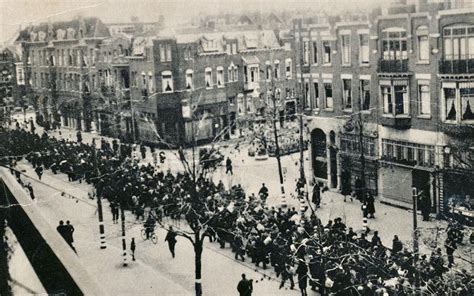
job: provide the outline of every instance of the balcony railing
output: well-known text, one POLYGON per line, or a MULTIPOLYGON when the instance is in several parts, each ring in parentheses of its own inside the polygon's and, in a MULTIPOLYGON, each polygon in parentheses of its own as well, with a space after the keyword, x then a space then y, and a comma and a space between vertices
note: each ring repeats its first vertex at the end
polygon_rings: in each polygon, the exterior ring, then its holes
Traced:
POLYGON ((384 126, 393 127, 391 128, 400 129, 409 129, 411 126, 411 117, 407 116, 383 116, 381 117, 380 118, 380 123, 384 126))
POLYGON ((389 73, 401 73, 408 72, 408 60, 383 60, 383 59, 378 61, 378 72, 389 73))
POLYGON ((474 73, 474 58, 469 58, 471 59, 455 60, 441 60, 439 63, 439 72, 442 74, 470 74, 474 73))

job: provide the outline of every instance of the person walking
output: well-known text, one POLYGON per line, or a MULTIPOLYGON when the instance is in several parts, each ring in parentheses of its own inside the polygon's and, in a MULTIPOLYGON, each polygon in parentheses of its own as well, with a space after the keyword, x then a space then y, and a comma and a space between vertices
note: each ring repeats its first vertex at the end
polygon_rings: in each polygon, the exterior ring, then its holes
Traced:
POLYGON ((455 240, 452 239, 448 237, 445 242, 445 246, 448 260, 448 268, 450 268, 453 266, 454 262, 454 252, 457 248, 455 240))
POLYGON ((71 225, 69 220, 67 220, 66 223, 64 230, 65 232, 65 239, 66 241, 73 250, 73 251, 77 253, 77 252, 73 244, 74 240, 73 238, 73 234, 75 230, 72 224, 71 225))
POLYGON ((375 215, 375 207, 374 203, 375 201, 373 196, 368 190, 366 194, 366 198, 367 208, 368 218, 374 219, 375 218, 374 213, 375 215))
POLYGON ((394 235, 394 237, 392 241, 392 254, 396 254, 402 251, 403 247, 403 245, 401 241, 399 239, 397 235, 394 235))
POLYGON ((135 261, 135 253, 136 245, 134 237, 132 237, 130 247, 132 259, 132 261, 135 261))
POLYGON ((175 246, 177 241, 176 238, 177 235, 172 226, 170 226, 167 234, 165 238, 165 243, 166 241, 168 242, 168 246, 173 258, 175 258, 175 246))
POLYGON ((240 296, 251 296, 253 289, 252 281, 247 280, 245 274, 243 274, 241 275, 242 279, 239 282, 237 287, 237 291, 238 291, 240 296))
POLYGON ((40 180, 41 180, 43 172, 43 168, 42 165, 38 165, 35 169, 35 171, 39 179, 40 180))
POLYGON ((233 174, 232 162, 230 158, 228 157, 226 161, 226 174, 229 174, 229 172, 232 176, 233 174))
POLYGON ((77 139, 78 144, 79 143, 82 143, 82 136, 81 131, 77 131, 76 135, 77 139))
POLYGON ((318 208, 320 207, 321 197, 320 187, 318 183, 319 182, 315 182, 315 185, 313 187, 312 197, 312 201, 315 205, 317 209, 318 208))
POLYGON ((145 159, 146 157, 146 148, 144 144, 142 143, 140 146, 140 151, 142 159, 145 159))
POLYGON ((265 183, 262 183, 262 187, 260 188, 259 193, 260 198, 264 201, 266 200, 269 194, 268 191, 269 193, 267 186, 266 188, 265 183))
POLYGON ((424 221, 428 221, 430 220, 431 204, 431 199, 427 191, 423 190, 421 193, 420 202, 420 209, 422 214, 423 220, 424 221))
POLYGON ((30 184, 32 183, 28 183, 26 186, 26 187, 28 190, 30 194, 31 199, 34 201, 35 201, 35 197, 32 185, 30 184))
POLYGON ((306 296, 308 295, 306 290, 308 282, 308 277, 307 272, 308 274, 308 268, 305 261, 301 261, 298 265, 296 272, 297 274, 298 279, 298 283, 301 293, 302 296, 306 296))

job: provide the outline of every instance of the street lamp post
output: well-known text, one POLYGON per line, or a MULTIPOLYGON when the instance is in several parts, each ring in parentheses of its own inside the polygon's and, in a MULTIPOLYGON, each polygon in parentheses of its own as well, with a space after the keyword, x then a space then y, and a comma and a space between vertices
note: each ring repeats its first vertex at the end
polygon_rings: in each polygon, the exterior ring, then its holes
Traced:
MULTIPOLYGON (((102 203, 101 198, 102 192, 99 192, 95 195, 97 195, 97 201, 98 215, 99 223, 100 243, 100 249, 106 249, 106 240, 104 223, 103 218, 103 214, 102 203)), ((95 145, 93 146, 94 160, 94 169, 97 173, 97 177, 98 179, 100 174, 98 167, 97 158, 97 154, 95 145)), ((100 179, 97 181, 101 183, 100 179)))
POLYGON ((415 272, 415 295, 419 294, 418 293, 419 287, 419 273, 417 269, 417 264, 419 253, 418 240, 417 219, 417 201, 418 195, 416 186, 412 188, 413 208, 413 249, 414 255, 413 264, 415 272))

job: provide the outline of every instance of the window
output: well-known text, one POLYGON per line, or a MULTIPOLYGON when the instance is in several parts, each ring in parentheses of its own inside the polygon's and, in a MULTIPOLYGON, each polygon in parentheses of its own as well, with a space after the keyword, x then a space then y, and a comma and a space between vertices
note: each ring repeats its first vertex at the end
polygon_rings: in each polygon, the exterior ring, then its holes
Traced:
POLYGON ((347 65, 349 65, 351 62, 351 54, 350 35, 342 35, 340 36, 341 44, 342 64, 347 65))
POLYGON ((310 42, 308 41, 304 41, 303 44, 303 61, 305 65, 308 65, 310 60, 310 42))
POLYGON ((319 83, 317 82, 313 82, 313 108, 315 109, 319 109, 319 83))
POLYGON ((426 167, 430 167, 434 165, 435 150, 433 145, 417 144, 409 142, 404 141, 400 141, 388 139, 382 139, 382 153, 383 157, 387 160, 414 166, 417 165, 426 167))
POLYGON ((212 88, 213 84, 212 77, 212 69, 209 67, 208 66, 205 70, 205 84, 206 88, 212 88))
POLYGON ((191 58, 191 48, 187 47, 185 47, 184 50, 184 59, 186 60, 190 60, 191 58))
POLYGON ((446 119, 448 121, 455 121, 457 118, 456 97, 456 88, 445 88, 447 87, 443 88, 445 101, 446 119))
POLYGON ((268 60, 265 64, 265 72, 266 80, 269 81, 271 80, 272 76, 272 69, 269 61, 268 60))
POLYGON ((329 41, 323 41, 323 63, 326 64, 331 64, 331 49, 329 41))
POLYGON ((406 31, 401 28, 392 28, 382 31, 382 50, 383 54, 382 56, 384 60, 405 60, 408 58, 407 51, 407 42, 406 31))
POLYGON ((390 85, 388 86, 381 86, 381 92, 383 100, 384 106, 384 113, 387 114, 392 114, 393 112, 392 92, 390 91, 392 90, 390 85))
POLYGON ((430 115, 431 113, 430 91, 429 81, 418 81, 418 106, 419 112, 417 112, 421 115, 430 115))
POLYGON ((162 72, 162 90, 164 93, 168 93, 173 92, 173 79, 171 71, 166 71, 162 72))
POLYGON ((160 55, 160 62, 170 62, 171 60, 171 44, 161 44, 159 45, 160 55))
POLYGON ((360 35, 359 36, 359 49, 360 63, 363 64, 369 64, 369 57, 370 53, 369 48, 369 35, 367 34, 362 34, 360 35))
POLYGON ((352 108, 352 96, 351 83, 351 79, 344 79, 342 80, 343 84, 343 108, 347 110, 353 109, 352 108))
POLYGON ((241 95, 239 95, 237 99, 238 110, 238 114, 241 115, 245 113, 245 106, 244 97, 241 95))
POLYGON ((425 26, 421 26, 417 28, 416 32, 418 44, 418 60, 421 62, 428 62, 429 60, 429 45, 428 28, 425 26))
POLYGON ((238 70, 237 66, 235 66, 232 62, 231 64, 228 68, 228 81, 230 82, 234 82, 238 81, 238 70))
POLYGON ((332 82, 325 82, 324 84, 326 103, 326 108, 331 109, 334 107, 333 99, 332 82))
POLYGON ((274 78, 278 80, 279 78, 280 80, 280 63, 277 59, 275 62, 274 60, 274 78))
POLYGON ((292 76, 292 60, 290 59, 286 59, 285 64, 285 68, 286 78, 291 78, 292 76))
POLYGON ((193 70, 189 69, 187 70, 186 71, 186 89, 191 90, 194 88, 193 83, 193 70))
POLYGON ((360 88, 361 92, 360 96, 361 102, 361 110, 365 110, 366 111, 370 109, 370 80, 360 80, 360 88))
POLYGON ((237 54, 237 43, 233 42, 235 43, 232 43, 232 48, 231 53, 233 54, 237 54))
POLYGON ((409 115, 409 99, 407 81, 403 80, 394 80, 393 82, 387 81, 381 82, 381 92, 384 104, 384 114, 400 115, 404 114, 405 115, 409 115))
POLYGON ((444 60, 459 60, 474 59, 474 26, 457 26, 443 29, 444 49, 444 60))
POLYGON ((312 44, 312 62, 313 64, 317 64, 318 62, 318 55, 317 42, 313 41, 312 44))
POLYGON ((407 86, 405 85, 396 85, 394 86, 395 100, 395 105, 396 103, 395 110, 395 115, 402 114, 408 114, 408 97, 407 86))
POLYGON ((154 92, 154 88, 153 81, 154 81, 152 72, 150 70, 148 73, 148 89, 150 93, 153 93, 154 92))
POLYGON ((250 77, 250 81, 248 82, 252 83, 255 82, 259 82, 259 69, 258 65, 250 65, 252 66, 248 66, 250 77))
MULTIPOLYGON (((342 133, 340 136, 341 145, 340 145, 342 153, 346 154, 359 155, 361 154, 360 140, 359 135, 342 133)), ((376 151, 377 139, 373 137, 363 136, 362 139, 362 143, 364 151, 364 155, 371 157, 376 157, 376 151)))
POLYGON ((224 72, 223 67, 219 66, 218 68, 217 66, 217 87, 224 87, 224 72))
POLYGON ((251 96, 247 96, 246 108, 248 114, 249 113, 253 113, 255 112, 255 108, 253 100, 251 96))
POLYGON ((460 83, 460 88, 461 110, 461 120, 464 121, 470 120, 474 120, 474 114, 472 109, 474 105, 474 83, 460 83))
POLYGON ((305 96, 305 100, 304 104, 305 104, 304 108, 307 109, 311 108, 311 98, 310 85, 309 81, 305 80, 304 85, 305 96))

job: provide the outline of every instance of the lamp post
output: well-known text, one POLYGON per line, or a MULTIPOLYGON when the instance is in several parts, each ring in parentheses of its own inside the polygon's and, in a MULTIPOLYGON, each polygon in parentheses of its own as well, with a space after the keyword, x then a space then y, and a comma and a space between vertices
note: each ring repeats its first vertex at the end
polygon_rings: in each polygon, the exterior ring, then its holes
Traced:
MULTIPOLYGON (((102 187, 99 193, 96 190, 97 196, 97 201, 98 215, 99 223, 100 243, 100 249, 106 249, 106 241, 104 224, 103 217, 102 203, 101 199, 102 191, 102 187)), ((97 154, 95 145, 93 146, 94 160, 94 169, 97 173, 97 177, 99 177, 100 173, 99 168, 98 170, 97 154)), ((102 182, 99 178, 98 182, 102 182)), ((93 138, 94 140, 98 138, 93 138)))
POLYGON ((419 254, 418 241, 417 220, 417 201, 418 195, 417 188, 413 186, 412 190, 413 206, 413 249, 414 255, 413 264, 415 272, 415 295, 419 294, 418 293, 419 287, 419 273, 417 269, 417 263, 419 254))

